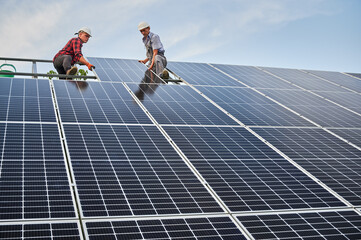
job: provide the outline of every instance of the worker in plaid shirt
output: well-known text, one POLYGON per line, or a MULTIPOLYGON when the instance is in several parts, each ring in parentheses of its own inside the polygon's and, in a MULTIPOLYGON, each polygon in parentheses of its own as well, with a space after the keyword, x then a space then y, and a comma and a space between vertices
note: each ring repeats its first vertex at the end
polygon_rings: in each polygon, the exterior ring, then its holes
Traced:
POLYGON ((78 32, 78 37, 70 39, 63 49, 58 52, 54 57, 53 64, 55 68, 59 74, 74 75, 76 74, 78 69, 73 65, 77 62, 82 63, 87 66, 90 71, 95 66, 86 61, 82 54, 81 50, 83 43, 87 42, 91 36, 91 32, 89 28, 83 26, 78 32))

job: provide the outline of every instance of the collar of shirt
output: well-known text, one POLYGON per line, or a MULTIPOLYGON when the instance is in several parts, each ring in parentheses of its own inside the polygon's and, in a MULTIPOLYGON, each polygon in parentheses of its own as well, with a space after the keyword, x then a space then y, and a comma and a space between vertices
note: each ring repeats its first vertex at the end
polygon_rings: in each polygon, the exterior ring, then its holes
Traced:
POLYGON ((154 33, 150 32, 149 33, 147 37, 143 37, 143 43, 146 44, 151 38, 153 34, 154 33))

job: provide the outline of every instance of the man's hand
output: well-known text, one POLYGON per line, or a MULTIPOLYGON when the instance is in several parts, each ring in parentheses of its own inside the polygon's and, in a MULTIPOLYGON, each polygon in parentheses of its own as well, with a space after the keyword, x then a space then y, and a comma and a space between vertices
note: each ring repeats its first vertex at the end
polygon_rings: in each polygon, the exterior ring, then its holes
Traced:
POLYGON ((89 63, 86 64, 86 65, 90 71, 91 70, 94 68, 95 68, 95 66, 89 63))
POLYGON ((145 64, 148 62, 148 59, 144 59, 146 60, 138 60, 138 62, 145 64))

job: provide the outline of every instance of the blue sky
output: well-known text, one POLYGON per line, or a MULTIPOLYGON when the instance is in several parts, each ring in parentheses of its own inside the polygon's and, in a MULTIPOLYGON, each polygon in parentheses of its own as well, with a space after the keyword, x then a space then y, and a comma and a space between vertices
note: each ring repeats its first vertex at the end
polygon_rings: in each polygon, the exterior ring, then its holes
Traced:
POLYGON ((66 43, 80 27, 87 26, 91 28, 93 37, 83 47, 84 56, 136 59, 145 59, 145 50, 137 26, 140 21, 150 22, 152 32, 159 34, 165 48, 168 60, 173 61, 216 63, 257 66, 322 70, 361 73, 361 0, 182 0, 173 1, 161 0, 151 0, 143 1, 133 0, 111 1, 105 0, 101 1, 39 0, 0 0, 0 56, 45 59, 51 59, 66 43))

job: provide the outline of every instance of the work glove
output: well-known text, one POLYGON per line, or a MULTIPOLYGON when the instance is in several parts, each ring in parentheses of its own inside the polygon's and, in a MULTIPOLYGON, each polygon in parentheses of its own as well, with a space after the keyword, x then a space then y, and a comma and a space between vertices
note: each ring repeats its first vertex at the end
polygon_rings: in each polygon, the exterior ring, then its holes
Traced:
POLYGON ((86 64, 86 65, 90 71, 91 70, 93 69, 91 68, 95 68, 95 66, 89 63, 86 64))

